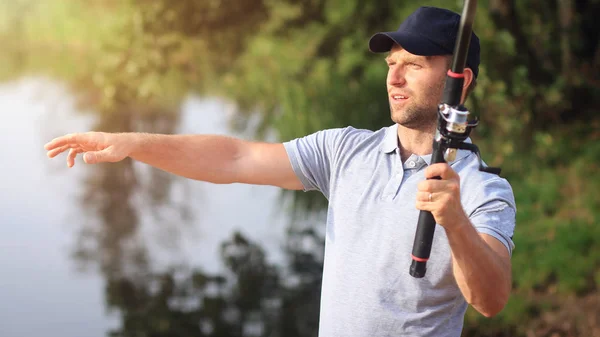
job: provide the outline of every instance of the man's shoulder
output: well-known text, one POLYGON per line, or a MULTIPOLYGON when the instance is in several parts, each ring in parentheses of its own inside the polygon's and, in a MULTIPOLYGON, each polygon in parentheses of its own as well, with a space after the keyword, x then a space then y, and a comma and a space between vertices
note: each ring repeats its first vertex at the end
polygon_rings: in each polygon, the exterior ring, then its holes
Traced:
POLYGON ((326 153, 333 158, 344 158, 360 156, 371 156, 374 150, 381 147, 387 133, 393 131, 391 127, 383 127, 377 130, 363 129, 351 126, 323 129, 302 137, 283 142, 283 145, 290 151, 309 152, 311 153, 317 149, 326 153))
POLYGON ((347 127, 339 129, 339 149, 344 152, 359 148, 369 148, 379 146, 382 142, 387 132, 390 127, 385 127, 375 130, 356 128, 352 126, 347 126, 347 127))
POLYGON ((486 172, 480 170, 480 164, 487 166, 484 160, 480 162, 479 158, 476 154, 471 152, 462 157, 457 163, 453 163, 453 167, 461 177, 468 177, 472 182, 476 182, 479 184, 488 181, 493 181, 500 180, 505 181, 508 185, 508 181, 501 176, 496 174, 486 172))
POLYGON ((490 173, 479 170, 480 164, 477 154, 471 153, 466 156, 458 163, 453 167, 460 176, 462 190, 469 195, 465 201, 470 200, 474 202, 487 198, 496 197, 503 199, 508 203, 514 205, 514 194, 510 182, 505 178, 500 175, 490 173))
POLYGON ((327 129, 323 131, 331 131, 338 132, 344 135, 360 137, 369 137, 375 135, 381 134, 385 134, 386 130, 391 127, 383 127, 379 129, 374 130, 363 128, 356 127, 352 126, 347 126, 338 128, 327 129))

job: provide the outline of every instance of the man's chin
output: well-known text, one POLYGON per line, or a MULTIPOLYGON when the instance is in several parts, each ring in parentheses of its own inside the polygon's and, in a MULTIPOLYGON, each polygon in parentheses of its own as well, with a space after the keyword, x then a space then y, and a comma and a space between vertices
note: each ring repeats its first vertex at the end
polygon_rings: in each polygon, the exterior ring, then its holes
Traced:
POLYGON ((397 116, 392 115, 392 121, 397 124, 405 128, 415 130, 424 131, 428 131, 435 128, 436 124, 436 120, 426 120, 422 118, 404 118, 397 116))
POLYGON ((420 124, 418 116, 415 116, 410 114, 405 111, 397 111, 392 110, 391 117, 393 121, 397 124, 402 125, 402 126, 411 128, 419 124, 420 124))

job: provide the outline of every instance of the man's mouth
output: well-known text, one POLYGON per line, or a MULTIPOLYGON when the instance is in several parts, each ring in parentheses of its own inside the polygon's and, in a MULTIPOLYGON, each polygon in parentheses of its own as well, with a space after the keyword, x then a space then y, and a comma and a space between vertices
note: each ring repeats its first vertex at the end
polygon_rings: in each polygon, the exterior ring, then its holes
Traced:
POLYGON ((396 102, 400 102, 405 100, 409 98, 408 96, 400 95, 391 95, 392 100, 396 102))

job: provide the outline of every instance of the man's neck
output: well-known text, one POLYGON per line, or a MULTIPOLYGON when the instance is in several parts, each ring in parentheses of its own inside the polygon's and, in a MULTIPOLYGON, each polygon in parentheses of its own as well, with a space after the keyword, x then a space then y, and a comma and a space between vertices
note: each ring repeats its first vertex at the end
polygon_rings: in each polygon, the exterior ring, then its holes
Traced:
POLYGON ((432 144, 436 126, 434 123, 430 128, 416 129, 407 128, 401 125, 398 125, 398 136, 400 153, 402 162, 403 162, 413 154, 419 155, 420 156, 430 154, 432 153, 432 144))

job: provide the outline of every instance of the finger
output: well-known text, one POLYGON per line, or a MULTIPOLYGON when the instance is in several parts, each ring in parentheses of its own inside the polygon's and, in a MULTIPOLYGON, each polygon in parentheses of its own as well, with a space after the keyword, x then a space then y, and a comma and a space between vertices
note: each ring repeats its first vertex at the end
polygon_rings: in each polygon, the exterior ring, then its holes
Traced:
POLYGON ((78 133, 71 133, 73 134, 69 134, 59 137, 55 138, 49 142, 44 145, 45 150, 50 150, 54 149, 58 147, 62 147, 66 145, 79 143, 82 141, 83 135, 78 133))
POLYGON ((85 153, 83 158, 85 163, 90 164, 94 164, 102 162, 107 162, 112 160, 114 156, 113 151, 113 147, 111 146, 101 151, 97 151, 89 152, 85 153))
POLYGON ((430 202, 428 203, 434 202, 435 198, 435 193, 425 192, 420 191, 420 192, 417 193, 416 201, 426 202, 430 202))
POLYGON ((425 174, 425 178, 430 179, 436 177, 440 177, 445 180, 448 180, 458 178, 458 176, 455 171, 451 168, 449 164, 445 163, 436 163, 427 167, 424 173, 425 174))
POLYGON ((68 155, 67 159, 67 163, 68 167, 72 167, 74 166, 74 162, 77 155, 79 153, 83 152, 83 150, 79 148, 71 148, 68 155))
POLYGON ((52 149, 53 150, 48 151, 47 156, 50 158, 54 158, 54 157, 72 147, 70 146, 72 145, 64 145, 60 147, 52 149))
POLYGON ((441 191, 445 191, 453 189, 455 184, 453 181, 445 180, 425 180, 418 183, 417 188, 418 191, 423 192, 432 193, 441 191))
POLYGON ((427 201, 429 193, 427 193, 427 196, 423 197, 418 197, 416 201, 415 206, 418 210, 427 211, 431 212, 435 210, 436 206, 435 202, 431 202, 427 201), (427 200, 422 200, 425 198, 427 200))

